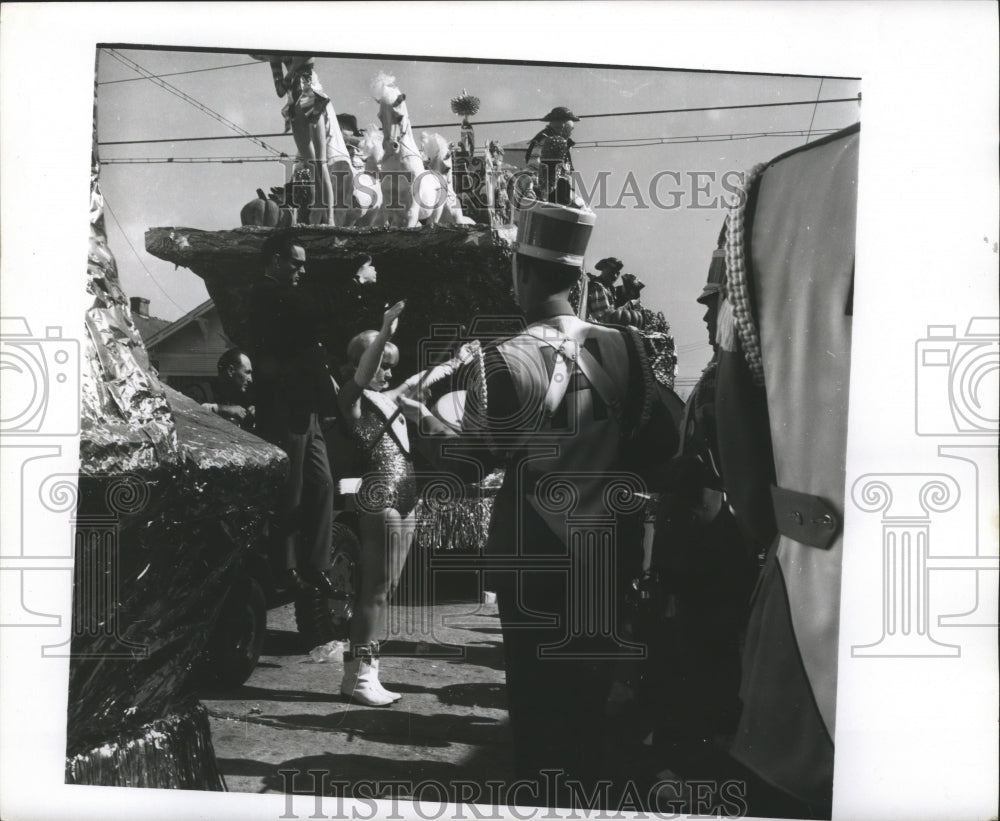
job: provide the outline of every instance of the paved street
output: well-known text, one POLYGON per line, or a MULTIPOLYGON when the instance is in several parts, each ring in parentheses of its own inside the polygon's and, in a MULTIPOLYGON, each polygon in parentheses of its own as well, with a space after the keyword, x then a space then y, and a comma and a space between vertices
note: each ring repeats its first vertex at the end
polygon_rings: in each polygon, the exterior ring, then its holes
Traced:
MULTIPOLYGON (((427 801, 455 800, 487 804, 506 803, 499 785, 514 782, 512 753, 506 714, 502 640, 496 604, 454 603, 391 608, 389 640, 383 644, 381 680, 389 689, 402 693, 404 699, 389 707, 369 708, 353 704, 339 694, 342 661, 315 662, 297 634, 292 604, 271 609, 261 662, 243 687, 228 691, 203 691, 200 696, 209 713, 215 753, 230 792, 316 793, 316 779, 323 779, 322 794, 361 798, 422 796, 427 801), (443 784, 447 799, 434 788, 443 784)), ((713 756, 700 762, 668 761, 641 742, 649 733, 650 706, 628 701, 629 668, 622 668, 608 705, 610 720, 606 752, 606 776, 619 785, 634 784, 639 800, 648 800, 650 785, 668 780, 666 809, 675 813, 692 804, 689 786, 676 778, 710 778, 711 790, 709 801, 729 815, 747 811, 742 799, 749 787, 758 803, 754 815, 798 816, 752 778, 745 769, 713 756)))
MULTIPOLYGON (((324 778, 354 783, 367 780, 419 782, 431 779, 437 782, 511 780, 511 751, 506 719, 502 646, 496 606, 470 603, 392 609, 396 620, 390 640, 383 644, 381 681, 389 688, 404 695, 394 707, 368 708, 353 704, 339 694, 342 665, 339 661, 316 663, 305 653, 296 631, 292 604, 276 608, 269 613, 267 638, 260 664, 244 686, 231 692, 204 692, 201 697, 209 712, 215 751, 230 792, 286 792, 286 784, 279 770, 324 771, 324 778)), ((295 791, 312 791, 311 775, 296 776, 295 791)))

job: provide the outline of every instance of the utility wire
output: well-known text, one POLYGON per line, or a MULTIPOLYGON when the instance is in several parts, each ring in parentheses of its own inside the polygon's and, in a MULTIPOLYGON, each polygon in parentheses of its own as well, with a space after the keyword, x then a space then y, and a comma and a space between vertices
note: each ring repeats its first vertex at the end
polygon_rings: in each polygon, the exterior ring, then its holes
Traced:
MULTIPOLYGON (((808 132, 804 144, 808 143, 818 106, 814 105, 811 117, 808 132)), ((817 93, 817 103, 822 90, 824 78, 821 77, 817 93)))
MULTIPOLYGON (((860 102, 860 94, 855 97, 839 98, 819 100, 790 101, 770 103, 742 104, 723 106, 711 106, 653 110, 644 110, 624 112, 604 113, 580 115, 582 119, 591 119, 613 117, 701 112, 710 111, 749 109, 850 102, 860 102)), ((474 125, 509 124, 527 122, 538 122, 538 118, 523 118, 517 119, 482 121, 476 121, 474 125)), ((415 125, 414 128, 428 128, 454 126, 460 126, 461 122, 435 124, 415 125)))
POLYGON ((160 79, 133 61, 113 49, 107 49, 107 53, 133 70, 144 78, 163 88, 224 125, 241 136, 250 140, 261 147, 279 156, 288 156, 283 152, 279 151, 230 120, 164 80, 160 79))
MULTIPOLYGON (((583 119, 697 112, 778 107, 787 106, 814 105, 860 101, 860 94, 856 97, 838 98, 823 100, 788 101, 784 102, 686 108, 605 113, 582 115, 583 119)), ((163 138, 139 140, 98 142, 99 146, 201 141, 231 139, 236 137, 226 135, 209 137, 163 138)), ((475 121, 474 126, 536 122, 537 118, 520 118, 503 120, 475 121)), ((422 124, 413 125, 412 128, 421 129, 453 127, 461 127, 461 122, 422 124)), ((250 138, 264 138, 288 136, 284 133, 270 133, 251 135, 241 131, 241 135, 250 138)))
POLYGON ((161 285, 139 255, 114 212, 105 195, 104 202, 105 207, 117 226, 121 234, 144 270, 156 286, 171 303, 179 310, 183 313, 187 313, 170 296, 167 292, 161 285))
MULTIPOLYGON (((210 67, 205 68, 154 75, 157 79, 161 78, 226 69, 254 65, 259 65, 259 61, 250 61, 244 63, 210 67)), ((131 77, 122 79, 103 81, 96 84, 99 85, 105 85, 132 82, 150 78, 142 77, 131 77)))
MULTIPOLYGON (((773 132, 758 132, 738 134, 692 135, 684 137, 636 138, 629 144, 618 140, 596 141, 577 143, 576 148, 631 148, 673 144, 702 143, 755 139, 769 137, 792 137, 804 135, 807 131, 801 130, 773 132)), ((273 157, 247 156, 216 156, 212 157, 161 157, 139 158, 110 158, 102 159, 102 165, 123 164, 196 164, 213 163, 234 164, 275 161, 273 157)), ((819 136, 835 132, 840 129, 813 130, 812 134, 819 136)))

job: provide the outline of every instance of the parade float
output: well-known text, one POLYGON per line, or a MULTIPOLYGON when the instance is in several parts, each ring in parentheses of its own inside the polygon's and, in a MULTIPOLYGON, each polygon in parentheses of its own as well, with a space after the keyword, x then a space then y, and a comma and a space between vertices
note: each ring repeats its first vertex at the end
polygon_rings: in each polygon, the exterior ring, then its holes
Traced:
MULTIPOLYGON (((67 717, 66 782, 75 784, 160 787, 214 790, 225 789, 213 752, 207 714, 194 695, 192 686, 213 626, 225 609, 245 615, 255 603, 237 598, 245 560, 266 538, 267 519, 287 468, 286 454, 205 410, 158 380, 136 327, 107 242, 100 182, 95 110, 91 187, 91 227, 86 288, 92 302, 86 313, 81 412, 80 463, 75 523, 73 614, 67 717)), ((244 656, 253 647, 229 648, 244 656)))
MULTIPOLYGON (((250 675, 259 653, 265 622, 268 526, 288 464, 282 451, 203 410, 197 403, 160 382, 138 334, 106 239, 97 155, 95 118, 88 292, 94 299, 86 318, 88 341, 84 379, 67 743, 67 783, 223 790, 204 709, 196 700, 196 683, 208 652, 214 655, 212 668, 236 670, 224 683, 237 684, 250 675)), ((217 232, 177 226, 148 229, 145 244, 150 254, 190 269, 203 280, 233 344, 247 345, 248 296, 260 271, 260 246, 274 231, 291 231, 308 255, 308 271, 304 283, 328 316, 322 335, 336 373, 350 336, 372 325, 386 302, 407 299, 406 317, 395 337, 402 357, 397 372, 405 375, 445 361, 467 340, 486 342, 523 326, 511 294, 510 264, 519 181, 495 141, 478 150, 470 123, 479 102, 463 93, 452 109, 463 116, 462 139, 453 146, 433 135, 415 143, 402 95, 383 79, 380 112, 385 134, 356 141, 362 152, 331 164, 331 177, 349 199, 327 224, 312 224, 314 177, 307 165, 297 164, 284 188, 263 192, 240 209, 240 227, 217 232), (359 257, 375 257, 379 274, 378 293, 347 301, 359 257), (415 208, 413 183, 429 170, 435 179, 434 209, 415 208)), ((410 603, 433 601, 433 556, 443 551, 480 551, 500 477, 493 474, 477 485, 456 487, 428 480, 417 509, 418 527, 411 579, 410 603)), ((338 597, 303 592, 296 597, 296 619, 308 647, 347 635, 359 541, 349 495, 341 494, 330 540, 338 597)), ((664 390, 672 386, 676 358, 663 315, 641 313, 655 372, 664 390)), ((585 313, 587 277, 583 276, 573 299, 585 313)))
MULTIPOLYGON (((478 110, 478 99, 465 92, 451 101, 452 111, 463 117, 460 139, 451 145, 438 134, 423 135, 419 145, 412 131, 405 97, 391 76, 378 75, 372 85, 382 130, 359 135, 349 182, 333 184, 350 198, 335 209, 328 225, 315 224, 313 177, 305 163, 297 163, 286 185, 245 204, 240 213, 242 226, 218 232, 178 226, 149 228, 144 242, 148 253, 199 275, 217 307, 227 336, 238 346, 249 346, 248 300, 260 272, 260 248, 274 231, 291 232, 307 254, 307 271, 300 284, 325 314, 320 340, 330 355, 332 373, 342 370, 347 342, 358 332, 377 326, 383 306, 405 298, 407 309, 394 338, 401 352, 397 375, 412 374, 448 359, 464 342, 502 337, 524 326, 513 297, 510 270, 511 246, 516 232, 514 203, 527 184, 538 186, 538 177, 505 164, 499 142, 489 140, 478 150, 470 119, 478 110), (359 257, 376 259, 379 285, 365 289, 352 282, 359 257), (374 188, 382 195, 377 207, 357 194, 374 188)), ((491 505, 501 477, 491 476, 482 485, 453 488, 439 484, 418 503, 415 558, 428 572, 436 554, 458 550, 477 553, 485 543, 491 505)), ((299 596, 296 606, 298 628, 315 643, 346 636, 354 561, 358 546, 349 500, 340 499, 332 553, 339 601, 299 596)), ((665 389, 672 389, 676 358, 664 316, 640 307, 637 290, 631 297, 627 321, 642 328, 658 380, 665 389)), ((353 134, 332 129, 330 156, 352 155, 346 143, 353 134)), ((433 589, 423 583, 421 592, 407 591, 409 604, 431 601, 433 589)), ((586 275, 572 296, 577 307, 586 306, 586 275)), ((430 477, 430 466, 418 464, 418 472, 430 477)), ((410 568, 403 581, 422 575, 410 568)), ((331 451, 331 465, 341 460, 331 451)))

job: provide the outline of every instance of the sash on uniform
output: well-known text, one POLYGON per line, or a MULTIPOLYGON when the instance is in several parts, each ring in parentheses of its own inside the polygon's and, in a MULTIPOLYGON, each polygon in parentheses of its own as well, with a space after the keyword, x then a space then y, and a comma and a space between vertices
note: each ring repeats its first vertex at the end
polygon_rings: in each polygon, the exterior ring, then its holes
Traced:
POLYGON ((365 396, 386 420, 386 429, 390 431, 393 437, 404 453, 410 454, 410 447, 406 421, 397 405, 381 393, 365 389, 363 392, 365 396))
MULTIPOLYGON (((523 497, 555 534, 564 540, 567 533, 567 516, 605 516, 608 512, 604 497, 605 481, 602 472, 616 468, 620 453, 624 386, 618 384, 628 372, 628 353, 618 332, 585 322, 573 316, 559 316, 556 323, 539 323, 528 328, 524 334, 500 345, 499 350, 510 366, 516 358, 523 366, 509 369, 521 402, 538 395, 543 386, 531 382, 544 367, 541 351, 546 346, 556 351, 542 402, 544 423, 548 424, 563 403, 576 370, 580 371, 587 389, 576 393, 567 438, 559 442, 558 452, 554 456, 528 461, 522 479, 530 483, 523 497), (536 493, 535 487, 548 481, 572 484, 577 499, 571 514, 546 502, 544 490, 536 493), (587 397, 591 392, 611 410, 607 418, 598 420, 593 417, 594 400, 587 397), (597 337, 604 365, 583 345, 591 335, 597 337), (535 359, 538 367, 523 368, 525 355, 535 359), (511 356, 513 348, 518 350, 518 356, 511 356), (619 375, 617 381, 610 373, 619 375)), ((541 441, 532 436, 524 446, 530 450, 532 440, 541 441)), ((545 426, 537 435, 545 439, 545 426)))

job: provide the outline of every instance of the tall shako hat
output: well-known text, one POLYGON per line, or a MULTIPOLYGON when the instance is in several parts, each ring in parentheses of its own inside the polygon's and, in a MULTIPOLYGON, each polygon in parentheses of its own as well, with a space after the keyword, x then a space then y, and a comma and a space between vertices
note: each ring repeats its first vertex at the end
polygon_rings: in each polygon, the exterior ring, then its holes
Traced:
POLYGON ((516 240, 512 248, 516 254, 577 267, 583 267, 585 253, 596 219, 596 214, 588 208, 577 208, 531 199, 525 199, 519 213, 516 240))

